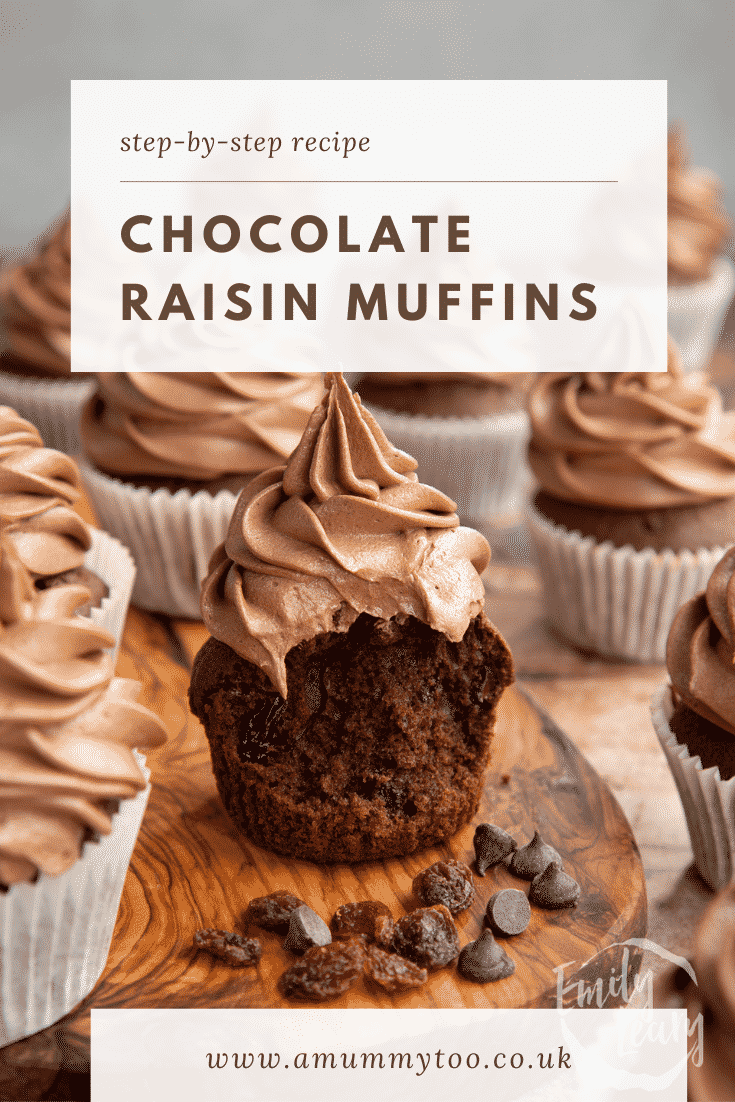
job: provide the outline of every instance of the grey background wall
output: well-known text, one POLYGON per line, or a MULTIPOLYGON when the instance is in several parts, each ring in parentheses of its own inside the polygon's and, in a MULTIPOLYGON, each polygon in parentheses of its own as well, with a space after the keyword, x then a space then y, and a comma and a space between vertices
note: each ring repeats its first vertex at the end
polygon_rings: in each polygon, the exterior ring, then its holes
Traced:
POLYGON ((0 98, 0 245, 7 257, 36 237, 67 204, 69 189, 69 80, 73 78, 439 78, 669 79, 669 118, 685 122, 695 163, 707 166, 724 180, 728 208, 735 211, 735 0, 508 0, 504 4, 466 0, 35 0, 0 0, 1 93, 0 98))

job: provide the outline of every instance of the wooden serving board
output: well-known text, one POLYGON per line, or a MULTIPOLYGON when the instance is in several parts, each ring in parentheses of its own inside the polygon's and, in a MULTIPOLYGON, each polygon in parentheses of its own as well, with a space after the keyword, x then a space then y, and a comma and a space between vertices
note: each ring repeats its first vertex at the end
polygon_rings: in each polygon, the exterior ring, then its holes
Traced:
MULTIPOLYGON (((533 908, 529 930, 505 944, 517 967, 513 976, 494 984, 477 985, 460 978, 454 965, 434 972, 425 987, 393 997, 363 980, 332 1004, 339 1007, 540 1007, 556 1005, 557 966, 564 965, 565 986, 584 980, 587 993, 600 976, 606 993, 613 968, 619 976, 624 952, 621 942, 645 933, 646 903, 643 871, 632 833, 612 794, 566 736, 538 711, 515 685, 506 691, 501 702, 492 762, 478 815, 449 844, 405 858, 354 865, 323 866, 273 855, 237 837, 218 798, 203 729, 188 711, 186 698, 191 660, 208 635, 202 625, 132 611, 129 617, 117 672, 143 681, 141 700, 158 712, 169 727, 169 743, 149 755, 153 790, 126 884, 106 971, 90 997, 61 1023, 0 1052, 0 1083, 9 1068, 87 1070, 90 1007, 272 1007, 308 1005, 285 1001, 277 987, 278 976, 294 961, 276 934, 253 930, 263 942, 260 966, 236 971, 191 946, 196 929, 208 927, 242 931, 241 918, 250 899, 278 889, 292 890, 327 920, 341 903, 363 899, 382 899, 396 917, 415 907, 410 888, 414 876, 433 861, 452 857, 472 863, 474 825, 485 820, 503 826, 522 844, 538 829, 558 851, 583 890, 579 905, 574 910, 551 912, 533 908)), ((462 945, 480 935, 486 901, 500 886, 528 887, 502 867, 476 879, 477 899, 457 920, 462 945)), ((631 952, 628 965, 631 978, 640 955, 631 952)), ((564 998, 568 1006, 578 997, 576 985, 564 998)), ((607 996, 607 1008, 623 1000, 607 996)), ((45 1097, 41 1093, 0 1097, 45 1097)))

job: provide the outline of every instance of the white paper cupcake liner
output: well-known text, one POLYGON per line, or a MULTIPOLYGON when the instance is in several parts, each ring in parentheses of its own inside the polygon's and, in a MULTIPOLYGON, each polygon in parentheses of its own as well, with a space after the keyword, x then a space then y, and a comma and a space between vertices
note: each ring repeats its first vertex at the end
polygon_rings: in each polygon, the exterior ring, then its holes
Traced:
POLYGON ((71 1011, 92 990, 105 967, 124 883, 149 794, 149 787, 133 799, 123 801, 113 820, 113 832, 98 843, 86 843, 81 857, 69 871, 57 877, 41 876, 36 884, 15 884, 0 900, 0 1046, 44 1029, 71 1011))
POLYGON ((707 368, 735 287, 735 266, 726 258, 719 258, 715 263, 712 276, 708 280, 689 285, 674 285, 668 287, 668 331, 679 347, 683 369, 687 372, 703 370, 707 368))
POLYGON ((78 427, 82 408, 93 392, 95 383, 92 379, 65 380, 61 381, 30 378, 7 373, 0 373, 0 404, 10 406, 38 428, 45 446, 75 456, 83 452, 78 427))
POLYGON ((678 742, 669 725, 674 709, 671 686, 667 685, 654 696, 651 707, 653 723, 682 801, 697 869, 704 881, 715 891, 722 889, 730 882, 735 874, 735 777, 723 782, 718 766, 703 769, 700 756, 691 756, 686 746, 678 742))
POLYGON ((529 485, 526 450, 530 432, 528 417, 523 410, 476 418, 439 418, 393 412, 365 403, 393 445, 417 459, 419 480, 444 492, 456 502, 459 515, 464 520, 481 524, 496 515, 511 513, 521 508, 529 485))
POLYGON ((91 609, 90 616, 92 622, 110 632, 115 638, 116 642, 112 660, 116 662, 124 630, 128 607, 130 603, 136 574, 136 569, 130 551, 108 533, 92 528, 91 532, 92 536, 92 546, 85 556, 84 565, 100 577, 108 585, 109 593, 102 601, 100 606, 91 609))
POLYGON ((137 573, 131 601, 142 608, 175 616, 200 619, 199 598, 201 582, 207 576, 209 560, 214 550, 225 538, 237 497, 226 489, 213 496, 203 491, 193 492, 183 489, 173 494, 165 489, 151 490, 144 487, 137 487, 106 476, 81 462, 80 468, 91 505, 101 525, 129 548, 135 562, 137 573))
POLYGON ((548 616, 555 628, 573 644, 609 656, 641 662, 664 662, 668 633, 678 609, 688 600, 704 589, 715 566, 725 552, 723 548, 679 552, 646 550, 637 552, 630 546, 616 547, 610 542, 599 543, 592 537, 568 530, 547 520, 530 504, 526 513, 542 580, 548 616))

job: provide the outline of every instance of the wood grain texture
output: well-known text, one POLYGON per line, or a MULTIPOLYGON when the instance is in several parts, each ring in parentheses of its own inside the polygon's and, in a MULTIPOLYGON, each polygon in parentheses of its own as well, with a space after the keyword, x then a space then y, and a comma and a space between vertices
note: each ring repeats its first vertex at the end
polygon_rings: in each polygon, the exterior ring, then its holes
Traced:
MULTIPOLYGON (((630 829, 608 790, 565 736, 514 687, 502 699, 494 754, 481 807, 474 821, 446 845, 404 859, 327 868, 280 858, 237 838, 217 796, 204 733, 186 705, 190 660, 208 634, 200 624, 174 622, 132 609, 117 672, 143 681, 142 700, 164 718, 171 736, 167 745, 148 755, 154 787, 126 884, 106 971, 89 999, 59 1024, 0 1052, 0 1098, 17 1098, 18 1076, 49 1082, 59 1069, 77 1073, 88 1068, 90 1007, 268 1007, 303 1004, 285 1001, 278 991, 277 979, 294 958, 281 948, 281 936, 260 931, 264 954, 258 968, 235 971, 192 947, 194 930, 209 926, 242 931, 242 915, 250 899, 282 887, 294 891, 326 919, 344 902, 368 898, 384 900, 396 918, 416 905, 410 893, 413 876, 433 861, 451 856, 471 863, 474 826, 481 821, 495 821, 524 843, 536 827, 562 853, 567 868, 582 885, 582 902, 574 911, 546 912, 534 908, 529 930, 506 945, 517 966, 513 977, 482 987, 460 978, 454 965, 432 974, 426 987, 394 998, 362 981, 331 1005, 342 1007, 427 1007, 552 1006, 555 998, 555 965, 576 961, 589 982, 619 966, 621 950, 611 946, 645 931, 645 893, 643 873, 630 829)), ((462 945, 479 935, 486 901, 499 886, 526 887, 503 868, 476 879, 477 900, 457 921, 462 945)))

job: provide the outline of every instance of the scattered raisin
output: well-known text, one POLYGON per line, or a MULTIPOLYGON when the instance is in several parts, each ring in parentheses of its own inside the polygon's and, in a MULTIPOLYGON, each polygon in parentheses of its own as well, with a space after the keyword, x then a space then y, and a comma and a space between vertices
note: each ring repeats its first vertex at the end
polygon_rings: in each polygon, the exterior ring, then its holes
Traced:
POLYGON ((422 966, 431 969, 440 968, 450 963, 459 953, 459 940, 458 933, 451 915, 446 906, 439 905, 416 910, 402 917, 396 922, 393 944, 395 951, 422 966))
POLYGON ((340 941, 309 949, 302 958, 289 968, 280 978, 281 990, 286 997, 321 1001, 340 996, 358 979, 363 970, 365 951, 362 940, 355 939, 348 941, 340 941))
POLYGON ((245 926, 252 924, 268 930, 273 930, 285 932, 288 928, 292 911, 298 907, 304 905, 304 901, 287 891, 279 890, 268 895, 251 900, 244 915, 245 926))
POLYGON ((374 935, 375 943, 380 947, 386 950, 392 949, 395 928, 394 922, 391 915, 378 915, 376 918, 374 935))
POLYGON ((194 936, 194 947, 198 950, 204 950, 234 967, 241 967, 257 964, 261 954, 261 942, 255 938, 246 938, 236 933, 209 928, 198 930, 194 936))
POLYGON ((288 932, 282 948, 299 955, 316 946, 325 946, 331 943, 332 938, 328 927, 321 917, 314 912, 311 908, 304 904, 291 912, 290 922, 288 932))
POLYGON ((470 868, 466 864, 453 860, 445 862, 437 862, 424 870, 414 878, 412 886, 415 897, 425 906, 443 904, 453 914, 457 914, 469 907, 475 897, 474 883, 470 868))
POLYGON ((390 993, 403 991, 423 985, 428 977, 427 969, 423 968, 399 955, 387 952, 374 945, 370 945, 367 950, 364 968, 366 975, 390 993))
POLYGON ((387 937, 389 944, 392 939, 393 926, 392 917, 388 908, 385 904, 375 900, 369 900, 344 904, 338 908, 331 920, 330 925, 333 936, 337 938, 347 938, 362 934, 366 935, 368 941, 375 941, 377 928, 380 927, 382 940, 387 937), (390 933, 388 936, 385 921, 390 919, 390 933))

